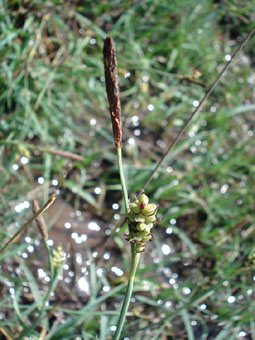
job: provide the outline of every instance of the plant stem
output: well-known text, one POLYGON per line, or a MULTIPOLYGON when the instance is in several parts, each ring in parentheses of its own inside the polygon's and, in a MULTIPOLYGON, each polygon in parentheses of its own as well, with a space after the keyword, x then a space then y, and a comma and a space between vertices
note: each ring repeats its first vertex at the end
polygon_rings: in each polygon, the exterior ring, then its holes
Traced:
MULTIPOLYGON (((140 258, 140 253, 136 253, 134 250, 134 246, 132 244, 131 246, 131 266, 130 270, 128 283, 126 292, 125 296, 121 310, 119 320, 118 322, 116 331, 113 340, 118 340, 122 331, 124 324, 129 305, 131 296, 132 295, 133 287, 136 271, 138 267, 140 258)), ((125 205, 126 213, 130 212, 129 211, 128 195, 125 178, 122 159, 122 150, 120 145, 118 148, 117 146, 117 155, 119 171, 122 190, 125 205)))
POLYGON ((0 254, 3 253, 6 248, 12 243, 17 240, 17 239, 20 235, 22 233, 28 228, 30 224, 48 209, 51 204, 55 201, 56 197, 56 193, 54 192, 50 197, 48 201, 43 205, 43 207, 38 210, 25 224, 21 226, 17 232, 12 236, 0 250, 0 254))
POLYGON ((118 340, 120 336, 125 320, 129 305, 131 296, 133 289, 134 280, 137 268, 138 268, 140 257, 140 253, 134 253, 132 250, 132 260, 127 289, 126 293, 121 310, 119 320, 117 326, 117 327, 113 340, 118 340))
POLYGON ((117 147, 117 155, 119 171, 121 184, 124 201, 126 212, 127 214, 129 211, 128 195, 126 183, 123 166, 122 157, 122 151, 121 147, 117 147))

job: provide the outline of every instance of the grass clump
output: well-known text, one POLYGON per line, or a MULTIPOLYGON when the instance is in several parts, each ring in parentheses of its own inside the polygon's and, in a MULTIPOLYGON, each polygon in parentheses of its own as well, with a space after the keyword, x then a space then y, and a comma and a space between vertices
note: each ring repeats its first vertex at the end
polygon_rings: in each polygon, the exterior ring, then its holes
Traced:
MULTIPOLYGON (((70 270, 65 269, 54 294, 50 291, 51 266, 42 261, 42 253, 47 260, 51 255, 44 245, 38 245, 38 233, 36 227, 29 229, 24 238, 1 254, 2 270, 0 274, 2 291, 0 331, 7 337, 17 337, 31 328, 30 336, 37 338, 44 332, 47 339, 106 339, 112 337, 118 317, 117 309, 124 293, 126 274, 130 268, 126 240, 114 234, 115 243, 105 242, 105 236, 121 214, 121 193, 106 99, 102 55, 103 42, 108 32, 115 39, 118 53, 119 80, 123 117, 123 146, 124 166, 130 192, 139 192, 157 162, 185 123, 213 80, 254 20, 250 4, 233 1, 225 3, 197 2, 187 0, 182 2, 154 1, 131 2, 127 5, 92 2, 79 3, 57 1, 11 2, 2 1, 1 11, 0 128, 1 180, 1 245, 31 216, 30 203, 32 199, 41 199, 40 206, 48 199, 68 158, 72 160, 73 168, 66 179, 59 196, 73 208, 77 220, 62 220, 63 212, 54 212, 55 219, 46 220, 48 228, 52 226, 49 237, 55 244, 62 243, 70 270), (78 233, 73 225, 81 216, 86 218, 85 228, 91 222, 94 229, 100 227, 96 242, 84 241, 83 232, 78 233), (55 235, 57 219, 65 232, 70 231, 68 242, 55 235), (49 302, 32 331, 32 326, 40 312, 45 296, 49 302), (76 251, 77 244, 71 236, 75 231, 82 248, 76 251), (71 231, 64 226, 67 222, 72 224, 71 231), (118 210, 112 214, 113 203, 118 210), (102 256, 93 257, 102 250, 102 256), (83 290, 76 289, 82 283, 83 290)), ((251 338, 254 331, 253 251, 254 247, 254 185, 254 164, 253 139, 254 133, 253 74, 254 54, 250 42, 216 89, 201 113, 192 122, 189 130, 168 156, 146 191, 152 202, 159 202, 162 219, 154 234, 154 239, 141 259, 141 265, 136 277, 131 308, 122 335, 132 339, 160 339, 181 338, 198 339, 251 338)))

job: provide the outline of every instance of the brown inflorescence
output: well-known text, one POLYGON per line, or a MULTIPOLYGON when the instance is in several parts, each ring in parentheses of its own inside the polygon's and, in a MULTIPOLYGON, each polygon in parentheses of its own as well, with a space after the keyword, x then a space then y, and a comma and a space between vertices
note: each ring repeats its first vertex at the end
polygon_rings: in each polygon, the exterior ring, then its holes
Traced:
MULTIPOLYGON (((44 219, 42 215, 40 215, 36 218, 36 222, 39 230, 42 235, 42 237, 46 240, 48 240, 48 233, 46 225, 44 219)), ((40 210, 39 205, 37 200, 33 200, 32 202, 32 206, 34 214, 35 214, 40 210)))
POLYGON ((120 148, 122 143, 122 137, 121 114, 121 106, 120 102, 118 81, 116 52, 113 40, 109 35, 105 40, 103 52, 104 58, 105 76, 106 90, 109 104, 109 108, 111 116, 113 133, 116 148, 120 148))

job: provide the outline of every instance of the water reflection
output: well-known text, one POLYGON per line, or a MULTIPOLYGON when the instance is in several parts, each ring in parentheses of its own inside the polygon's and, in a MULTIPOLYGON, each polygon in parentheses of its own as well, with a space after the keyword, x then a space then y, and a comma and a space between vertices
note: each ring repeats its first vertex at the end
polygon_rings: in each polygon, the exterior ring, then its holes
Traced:
POLYGON ((91 126, 95 126, 97 123, 96 119, 94 118, 92 119, 90 119, 90 124, 91 126))
POLYGON ((236 300, 237 299, 233 296, 229 296, 227 299, 228 303, 231 304, 235 302, 236 300))
POLYGON ((43 177, 41 176, 39 177, 38 178, 38 183, 40 184, 44 184, 45 181, 43 177))
POLYGON ((137 137, 141 135, 141 131, 139 129, 135 129, 134 131, 134 135, 137 137))
POLYGON ((124 275, 123 269, 122 271, 119 267, 115 266, 113 266, 111 269, 111 270, 116 276, 120 276, 119 277, 124 275))
POLYGON ((69 222, 65 222, 64 225, 64 226, 66 229, 70 229, 72 226, 73 225, 69 222))
POLYGON ((240 331, 238 335, 240 337, 244 337, 248 334, 244 331, 240 331))
POLYGON ((200 307, 201 312, 202 310, 206 310, 207 309, 207 305, 205 304, 201 304, 200 307))
POLYGON ((79 278, 77 282, 78 289, 83 292, 87 294, 88 295, 90 295, 90 287, 87 279, 83 276, 84 277, 79 278))
POLYGON ((114 210, 118 210, 119 208, 119 204, 115 203, 114 204, 113 202, 112 207, 114 210))
POLYGON ((12 286, 10 289, 9 287, 9 292, 12 298, 14 298, 15 292, 15 290, 12 286))
POLYGON ((148 111, 153 111, 154 109, 154 105, 153 104, 149 104, 147 107, 148 111))
POLYGON ((22 202, 15 206, 15 208, 14 208, 17 213, 20 213, 22 210, 27 209, 31 206, 30 205, 29 201, 26 201, 22 202))
POLYGON ((101 277, 104 275, 105 271, 105 269, 103 268, 98 268, 97 271, 96 270, 98 276, 101 277))
POLYGON ((30 245, 27 247, 27 251, 31 253, 34 251, 34 247, 31 245, 30 245))
POLYGON ((231 55, 227 54, 225 57, 226 62, 227 61, 230 61, 231 59, 231 55))
POLYGON ((53 179, 52 181, 52 185, 55 186, 59 185, 58 184, 58 180, 57 179, 53 179))
POLYGON ((20 162, 24 165, 28 164, 29 163, 29 159, 27 157, 23 156, 22 156, 20 160, 20 162))
POLYGON ((88 227, 90 230, 97 231, 97 232, 100 231, 101 228, 100 227, 95 221, 91 221, 90 223, 89 221, 88 227))
POLYGON ((96 187, 94 190, 95 194, 99 195, 100 193, 101 195, 101 191, 102 191, 100 187, 96 187))
POLYGON ((31 243, 32 239, 30 238, 32 237, 26 236, 24 240, 25 240, 26 243, 31 243))
POLYGON ((139 116, 135 115, 134 114, 131 118, 133 126, 138 126, 139 124, 139 116))
MULTIPOLYGON (((120 219, 120 215, 118 214, 114 214, 114 218, 115 220, 119 220, 120 219)), ((118 231, 117 229, 116 231, 118 231)))
POLYGON ((148 82, 149 78, 149 76, 145 75, 142 77, 142 81, 144 82, 148 82))
POLYGON ((183 287, 182 290, 183 295, 189 295, 191 293, 191 289, 188 287, 183 287))
POLYGON ((15 172, 16 171, 19 169, 19 166, 16 164, 13 164, 12 168, 15 172))
POLYGON ((171 249, 169 245, 165 244, 164 243, 161 247, 161 250, 164 255, 169 255, 171 253, 171 249))
POLYGON ((131 145, 135 145, 136 142, 134 138, 133 139, 132 137, 128 139, 128 144, 131 145))
POLYGON ((223 186, 222 184, 221 190, 220 190, 222 194, 225 194, 227 191, 229 187, 229 185, 228 184, 224 184, 223 186))
POLYGON ((105 252, 107 253, 104 253, 103 257, 106 261, 110 259, 111 255, 109 252, 105 252))

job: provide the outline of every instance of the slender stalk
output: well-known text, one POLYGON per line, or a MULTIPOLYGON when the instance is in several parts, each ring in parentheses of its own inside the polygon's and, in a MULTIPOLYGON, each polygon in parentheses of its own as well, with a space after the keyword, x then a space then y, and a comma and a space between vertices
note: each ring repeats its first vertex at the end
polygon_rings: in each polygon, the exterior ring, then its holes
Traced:
MULTIPOLYGON (((71 163, 69 163, 63 171, 59 179, 59 182, 53 193, 50 196, 47 202, 39 209, 39 205, 38 207, 34 213, 34 214, 25 224, 21 226, 17 232, 12 236, 0 250, 0 254, 2 254, 9 245, 17 240, 22 233, 26 230, 33 221, 38 219, 49 207, 55 200, 57 196, 56 195, 57 192, 61 187, 65 178, 66 177, 68 172, 71 168, 71 163)), ((45 233, 47 229, 45 226, 45 233)), ((43 237, 45 236, 47 238, 46 234, 43 237)))
POLYGON ((20 228, 6 243, 0 250, 0 254, 3 253, 6 248, 12 243, 16 241, 21 234, 22 233, 28 228, 31 223, 35 220, 48 209, 51 204, 55 201, 56 197, 56 193, 54 192, 50 197, 48 201, 44 204, 42 208, 41 208, 21 227, 20 228))
POLYGON ((122 149, 121 147, 117 147, 117 155, 118 165, 120 177, 121 184, 124 201, 126 212, 127 214, 129 210, 128 196, 128 193, 126 183, 124 171, 123 167, 122 156, 122 149))
MULTIPOLYGON (((133 245, 131 245, 131 265, 128 282, 127 288, 125 296, 121 310, 119 320, 117 326, 116 332, 114 336, 114 340, 118 340, 120 336, 121 332, 123 328, 130 301, 131 295, 132 295, 133 287, 136 271, 138 267, 140 258, 140 253, 135 253, 133 245)), ((122 157, 122 151, 121 146, 120 146, 116 148, 117 150, 117 156, 119 171, 122 190, 124 201, 126 212, 127 214, 129 210, 128 195, 128 194, 125 177, 123 166, 122 157)))
MULTIPOLYGON (((48 238, 48 232, 46 224, 44 219, 42 215, 39 215, 36 219, 36 223, 39 230, 42 236, 46 243, 47 243, 48 238)), ((39 205, 37 200, 36 199, 32 201, 32 205, 33 213, 35 214, 40 210, 39 205)))
MULTIPOLYGON (((105 73, 106 91, 109 104, 109 109, 112 122, 113 136, 117 152, 117 156, 120 179, 126 212, 127 215, 129 212, 128 194, 122 160, 122 148, 121 150, 122 141, 121 107, 119 92, 117 69, 117 63, 116 52, 113 40, 109 35, 105 40, 103 49, 105 73)), ((131 266, 127 289, 121 310, 116 332, 114 336, 114 340, 118 340, 122 331, 130 301, 133 289, 133 287, 136 271, 139 265, 140 255, 135 249, 134 244, 131 244, 131 266)))
POLYGON ((127 289, 126 293, 121 310, 119 320, 117 326, 116 332, 115 332, 113 340, 119 340, 122 330, 124 324, 130 301, 131 295, 132 295, 133 287, 136 271, 138 267, 140 258, 140 253, 136 253, 132 252, 132 260, 127 289))

